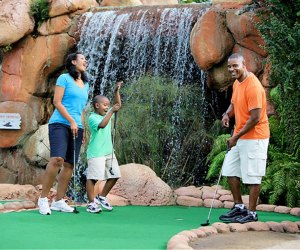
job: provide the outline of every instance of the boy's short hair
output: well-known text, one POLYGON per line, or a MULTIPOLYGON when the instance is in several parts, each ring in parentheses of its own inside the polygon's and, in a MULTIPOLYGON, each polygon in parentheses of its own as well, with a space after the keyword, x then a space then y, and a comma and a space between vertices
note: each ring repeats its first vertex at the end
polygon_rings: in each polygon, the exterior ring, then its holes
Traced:
POLYGON ((96 95, 93 100, 93 106, 95 109, 95 104, 101 102, 101 99, 105 99, 103 98, 107 99, 107 97, 102 95, 96 95))

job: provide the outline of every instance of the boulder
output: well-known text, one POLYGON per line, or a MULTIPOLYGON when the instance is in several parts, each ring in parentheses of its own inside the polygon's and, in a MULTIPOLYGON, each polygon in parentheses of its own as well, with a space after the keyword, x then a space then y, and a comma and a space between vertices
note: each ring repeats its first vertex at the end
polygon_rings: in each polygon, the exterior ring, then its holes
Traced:
POLYGON ((232 35, 228 31, 226 26, 225 19, 224 15, 220 12, 213 10, 209 10, 200 18, 194 26, 191 32, 190 38, 190 42, 191 52, 195 61, 201 69, 206 70, 211 69, 214 65, 219 63, 225 59, 231 51, 234 45, 234 41, 232 35))
POLYGON ((265 43, 259 32, 256 27, 256 25, 259 21, 258 17, 253 14, 253 12, 247 12, 240 15, 235 12, 237 11, 228 11, 226 16, 227 26, 233 35, 236 42, 240 45, 256 53, 265 58, 267 55, 266 51, 262 48, 265 46, 265 43))
POLYGON ((0 18, 0 47, 12 44, 19 40, 26 35, 32 32, 34 28, 34 22, 33 18, 29 14, 30 10, 30 6, 31 0, 13 0, 15 1, 7 0, 2 0, 0 3, 0 11, 1 9, 0 18))
POLYGON ((50 19, 45 22, 43 22, 41 26, 38 29, 39 34, 44 35, 48 35, 57 34, 65 32, 67 32, 70 27, 72 22, 71 18, 67 15, 63 15, 61 16, 55 17, 50 19))
POLYGON ((50 1, 49 12, 49 16, 52 17, 59 16, 64 14, 76 12, 77 11, 81 13, 84 12, 89 9, 89 8, 98 6, 98 3, 94 0, 83 0, 85 1, 79 0, 52 0, 50 1))
POLYGON ((214 66, 212 69, 208 70, 208 73, 207 84, 210 88, 221 91, 225 89, 229 86, 233 84, 234 81, 228 71, 228 64, 227 59, 222 62, 214 66))
POLYGON ((244 57, 246 66, 248 70, 249 71, 253 73, 257 76, 263 71, 263 57, 256 53, 252 51, 237 44, 234 47, 232 52, 234 53, 238 53, 242 55, 244 57))
POLYGON ((150 168, 144 165, 131 163, 132 164, 120 165, 121 177, 111 191, 111 194, 117 195, 123 197, 129 201, 133 205, 169 205, 174 204, 174 200, 173 193, 172 189, 164 182, 160 178, 156 176, 155 172, 150 168))
POLYGON ((230 228, 228 224, 220 222, 215 222, 217 223, 213 223, 212 226, 216 228, 219 234, 220 233, 226 233, 230 232, 230 228))
POLYGON ((140 0, 143 5, 167 5, 178 4, 178 0, 140 0))
POLYGON ((102 0, 100 5, 103 6, 130 6, 143 5, 141 1, 142 0, 102 0))
POLYGON ((175 190, 175 194, 179 196, 189 196, 197 198, 201 198, 202 196, 202 190, 200 190, 194 186, 190 186, 186 187, 181 187, 175 190))
POLYGON ((290 207, 284 206, 277 206, 276 208, 275 206, 274 212, 286 214, 290 213, 291 209, 290 207))
POLYGON ((203 206, 203 200, 201 199, 188 196, 178 196, 176 200, 176 204, 184 206, 203 206))
POLYGON ((47 124, 40 126, 38 130, 25 142, 23 150, 26 158, 29 162, 33 164, 37 164, 39 166, 45 166, 48 162, 50 159, 50 148, 48 134, 48 124, 47 124))
POLYGON ((24 200, 29 200, 34 202, 34 204, 37 200, 39 196, 39 192, 36 190, 34 186, 30 185, 21 185, 15 184, 17 185, 11 184, 0 184, 0 199, 3 200, 13 200, 11 199, 17 200, 15 199, 24 200))
POLYGON ((51 91, 50 87, 47 81, 47 76, 62 67, 66 53, 75 44, 75 40, 67 34, 58 34, 60 35, 42 36, 36 38, 29 36, 20 42, 14 49, 5 55, 2 66, 2 76, 0 80, 1 91, 0 94, 0 101, 19 101, 28 103, 34 95, 42 96, 51 91))

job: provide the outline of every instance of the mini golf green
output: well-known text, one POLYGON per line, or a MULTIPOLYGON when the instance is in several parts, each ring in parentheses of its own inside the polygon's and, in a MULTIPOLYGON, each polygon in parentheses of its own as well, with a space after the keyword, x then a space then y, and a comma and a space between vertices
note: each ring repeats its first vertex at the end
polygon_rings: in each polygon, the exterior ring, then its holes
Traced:
MULTIPOLYGON (((184 230, 188 230, 200 227, 200 224, 206 221, 209 208, 201 207, 165 206, 156 207, 136 206, 126 206, 124 207, 115 207, 112 212, 103 211, 101 214, 93 214, 85 212, 85 207, 79 207, 80 214, 68 213, 54 212, 49 216, 43 216, 39 214, 37 210, 33 211, 12 212, 0 214, 0 230, 1 238, 0 249, 166 249, 167 242, 174 235, 184 230)), ((289 214, 281 214, 269 212, 258 212, 260 221, 274 221, 279 222, 287 220, 292 221, 299 221, 299 217, 293 216, 289 214)), ((227 211, 227 209, 213 209, 210 220, 210 224, 219 221, 218 218, 221 214, 227 211)))

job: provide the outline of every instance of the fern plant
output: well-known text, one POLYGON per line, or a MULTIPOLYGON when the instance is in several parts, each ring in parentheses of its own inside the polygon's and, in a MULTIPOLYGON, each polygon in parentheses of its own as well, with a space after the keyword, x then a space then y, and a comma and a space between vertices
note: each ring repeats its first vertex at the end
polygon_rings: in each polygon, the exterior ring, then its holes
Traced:
POLYGON ((285 153, 279 152, 277 148, 271 145, 269 148, 269 163, 267 169, 266 176, 262 183, 261 192, 262 198, 272 204, 282 205, 286 205, 291 207, 300 206, 300 162, 294 157, 290 155, 285 153))

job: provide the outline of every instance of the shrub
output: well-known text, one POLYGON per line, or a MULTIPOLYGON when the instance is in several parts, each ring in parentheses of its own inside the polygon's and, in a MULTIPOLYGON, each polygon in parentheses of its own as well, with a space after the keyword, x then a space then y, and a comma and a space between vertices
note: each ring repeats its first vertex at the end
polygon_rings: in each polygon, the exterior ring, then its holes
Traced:
POLYGON ((118 125, 116 137, 116 153, 121 164, 132 162, 144 164, 149 166, 165 181, 172 186, 184 185, 199 182, 204 174, 204 158, 210 147, 210 139, 207 134, 203 115, 204 111, 203 103, 200 98, 202 89, 198 86, 192 85, 178 87, 169 80, 164 78, 143 77, 136 82, 126 86, 122 89, 122 109, 118 116, 118 125))
POLYGON ((48 19, 49 19, 49 4, 48 0, 35 0, 31 3, 30 8, 30 15, 32 15, 34 17, 35 21, 38 25, 39 26, 45 21, 48 19))

